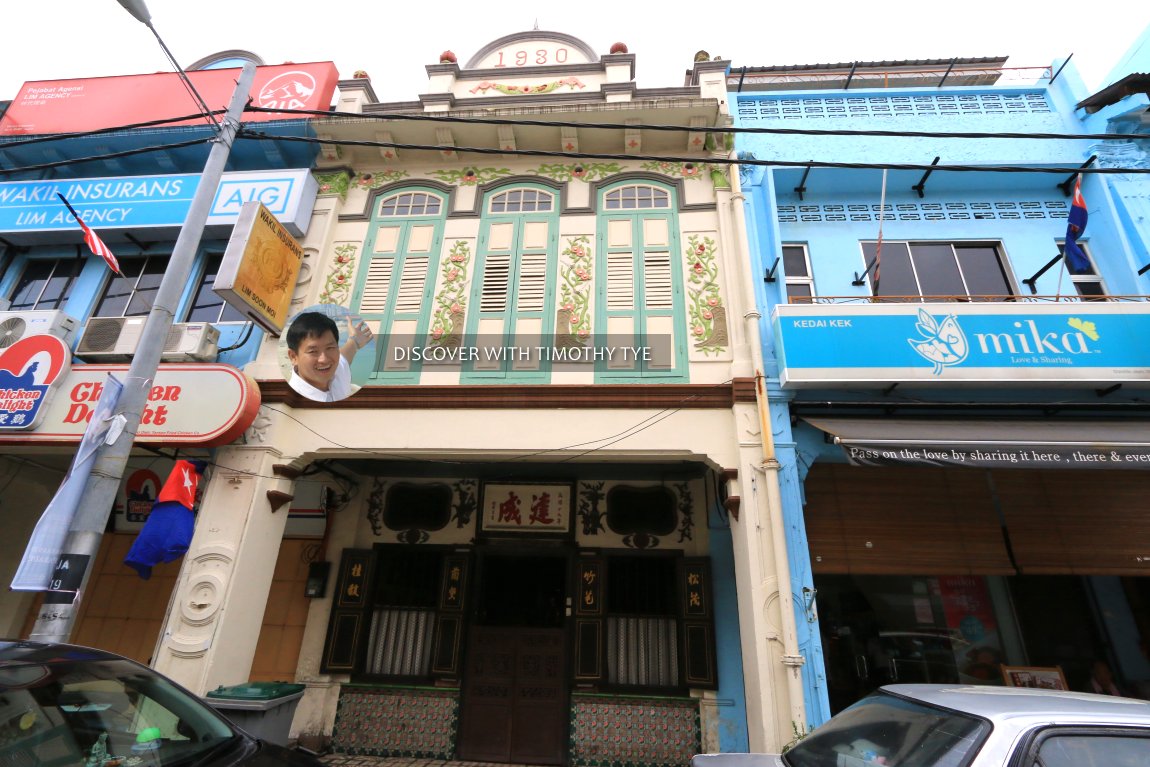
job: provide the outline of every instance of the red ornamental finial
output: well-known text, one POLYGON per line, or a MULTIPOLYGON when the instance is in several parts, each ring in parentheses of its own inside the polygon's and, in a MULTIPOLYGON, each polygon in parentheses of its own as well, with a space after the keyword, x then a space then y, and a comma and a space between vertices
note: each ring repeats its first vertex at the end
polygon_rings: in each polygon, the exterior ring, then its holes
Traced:
POLYGON ((624 54, 628 53, 628 48, 626 44, 621 42, 616 42, 611 46, 610 51, 611 54, 624 54))
POLYGON ((439 59, 440 63, 457 63, 457 58, 455 53, 449 50, 446 50, 440 54, 439 59))

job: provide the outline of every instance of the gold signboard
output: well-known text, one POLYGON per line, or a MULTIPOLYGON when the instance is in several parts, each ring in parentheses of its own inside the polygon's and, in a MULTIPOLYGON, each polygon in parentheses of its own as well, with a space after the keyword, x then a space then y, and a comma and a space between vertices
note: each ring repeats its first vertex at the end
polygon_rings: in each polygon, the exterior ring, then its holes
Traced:
POLYGON ((261 202, 251 201, 244 203, 225 252, 221 267, 213 285, 214 292, 263 328, 278 336, 283 330, 302 262, 302 248, 291 234, 261 202))

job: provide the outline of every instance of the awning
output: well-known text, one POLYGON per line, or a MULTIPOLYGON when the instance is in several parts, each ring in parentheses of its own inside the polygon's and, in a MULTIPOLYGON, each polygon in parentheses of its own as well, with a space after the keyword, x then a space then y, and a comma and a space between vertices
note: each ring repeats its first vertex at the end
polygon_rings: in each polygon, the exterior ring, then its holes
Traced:
POLYGON ((861 465, 916 465, 1012 468, 1109 469, 1150 469, 1150 421, 1059 420, 1055 421, 1022 421, 975 419, 889 419, 803 417, 806 422, 832 436, 835 443, 842 446, 850 463, 861 465))

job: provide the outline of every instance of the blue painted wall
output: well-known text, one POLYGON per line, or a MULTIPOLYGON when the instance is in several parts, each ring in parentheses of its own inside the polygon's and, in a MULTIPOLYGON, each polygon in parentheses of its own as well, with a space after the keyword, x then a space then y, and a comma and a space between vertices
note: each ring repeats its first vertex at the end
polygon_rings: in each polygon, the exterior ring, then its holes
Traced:
MULTIPOLYGON (((808 607, 814 586, 803 518, 802 482, 813 460, 844 460, 806 425, 791 426, 790 393, 779 389, 777 352, 771 326, 772 308, 787 301, 782 244, 804 244, 808 247, 816 296, 869 296, 871 287, 851 284, 866 268, 859 241, 877 239, 884 171, 873 169, 813 168, 804 179, 802 167, 741 167, 753 275, 776 269, 774 281, 755 280, 773 427, 783 468, 781 479, 796 619, 804 659, 803 678, 809 724, 819 725, 829 714, 817 613, 808 607)), ((730 94, 737 127, 996 133, 1084 134, 1115 130, 1116 124, 1146 110, 1146 96, 1132 97, 1091 117, 1074 106, 1089 95, 1071 62, 1052 84, 1048 79, 1064 62, 1055 61, 1046 78, 1032 83, 1002 80, 999 85, 904 89, 765 91, 730 94)), ((1069 174, 934 171, 923 181, 924 169, 887 171, 883 240, 992 241, 1000 243, 1016 293, 1031 294, 1023 282, 1058 255, 1058 242, 1064 238, 1070 199, 1059 186, 1069 174)), ((944 165, 1076 168, 1094 154, 1102 167, 1150 167, 1149 142, 1105 142, 1089 139, 996 139, 738 134, 735 150, 760 161, 908 164, 929 165, 937 156, 944 165)), ((1084 239, 1110 295, 1150 294, 1150 274, 1139 276, 1136 271, 1150 261, 1150 175, 1085 176, 1082 186, 1090 217, 1084 239)), ((1075 289, 1060 263, 1036 279, 1036 293, 1074 295, 1075 289)), ((1150 71, 1150 29, 1126 63, 1127 72, 1150 71)), ((993 393, 932 391, 931 397, 975 400, 993 393)), ((804 392, 807 396, 840 400, 861 396, 856 391, 804 392)), ((1073 399, 1097 396, 1091 392, 1065 391, 1059 395, 1073 399)), ((1049 395, 1036 389, 1020 395, 1031 399, 1049 395)))

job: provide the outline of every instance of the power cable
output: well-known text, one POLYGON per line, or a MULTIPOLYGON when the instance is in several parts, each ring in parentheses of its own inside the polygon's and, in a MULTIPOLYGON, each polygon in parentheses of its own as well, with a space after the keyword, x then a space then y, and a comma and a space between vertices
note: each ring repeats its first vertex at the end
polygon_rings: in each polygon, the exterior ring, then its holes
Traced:
POLYGON ((242 127, 236 138, 242 139, 277 140, 328 145, 437 151, 466 152, 487 155, 512 155, 631 161, 682 162, 686 163, 736 166, 740 165, 770 167, 822 168, 970 172, 1070 174, 1150 174, 1150 167, 1134 168, 1063 166, 1034 167, 991 165, 938 165, 918 163, 853 163, 809 160, 797 161, 770 159, 715 157, 692 157, 657 155, 580 152, 567 152, 552 150, 510 149, 506 148, 411 144, 378 141, 290 136, 274 136, 242 127))
POLYGON ((431 114, 405 113, 370 113, 293 109, 277 109, 248 105, 245 112, 298 114, 329 118, 334 117, 386 121, 425 121, 429 122, 544 127, 567 127, 612 130, 641 130, 730 134, 800 135, 817 136, 943 138, 982 139, 1105 140, 1150 139, 1150 134, 1067 134, 1057 133, 969 132, 788 128, 775 128, 736 126, 695 126, 638 123, 634 124, 606 123, 589 123, 553 120, 519 119, 465 116, 439 116, 431 114))

